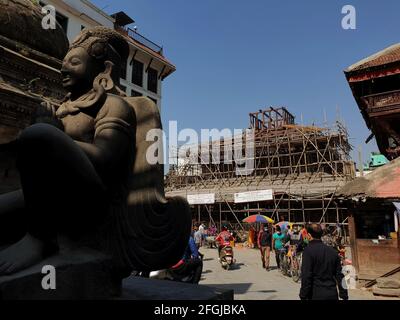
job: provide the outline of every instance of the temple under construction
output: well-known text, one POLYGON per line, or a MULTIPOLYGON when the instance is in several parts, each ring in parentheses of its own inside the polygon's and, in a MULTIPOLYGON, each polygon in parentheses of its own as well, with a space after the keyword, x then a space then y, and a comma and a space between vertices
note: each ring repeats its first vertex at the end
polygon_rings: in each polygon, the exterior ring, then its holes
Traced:
POLYGON ((244 133, 240 145, 242 156, 253 162, 253 170, 240 175, 237 169, 241 164, 234 160, 229 163, 222 161, 228 149, 227 144, 232 145, 233 149, 237 148, 237 139, 223 139, 209 142, 206 149, 204 144, 200 145, 196 152, 186 152, 184 159, 180 158, 171 166, 165 180, 167 195, 187 197, 193 211, 193 220, 208 221, 218 226, 222 223, 230 223, 235 229, 243 229, 242 220, 250 214, 259 213, 272 217, 276 220, 283 215, 287 221, 299 223, 322 222, 329 224, 346 224, 347 209, 335 200, 335 192, 347 182, 355 179, 355 166, 349 155, 351 148, 346 129, 338 120, 333 127, 304 126, 295 123, 295 117, 285 108, 271 108, 250 114, 250 129, 253 129, 252 141, 246 140, 244 133), (215 145, 219 145, 219 163, 214 161, 204 162, 204 150, 209 153, 209 158, 215 159, 215 145), (244 151, 250 142, 255 147, 250 156, 244 151))

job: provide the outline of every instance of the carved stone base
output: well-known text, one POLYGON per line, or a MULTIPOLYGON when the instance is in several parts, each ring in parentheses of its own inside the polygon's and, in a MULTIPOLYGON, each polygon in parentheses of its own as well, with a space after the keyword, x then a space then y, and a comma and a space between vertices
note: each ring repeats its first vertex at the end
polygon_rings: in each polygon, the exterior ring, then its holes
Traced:
POLYGON ((89 249, 81 249, 68 252, 63 252, 44 261, 24 271, 8 276, 4 276, 0 277, 0 299, 5 300, 57 300, 72 299, 76 300, 95 299, 110 299, 121 294, 121 281, 116 279, 112 279, 112 271, 109 266, 111 265, 109 259, 100 253, 89 249), (55 280, 56 288, 45 290, 42 286, 42 281, 49 273, 42 274, 42 268, 46 265, 55 266, 56 276, 55 280))
POLYGON ((159 280, 136 277, 131 277, 123 280, 123 289, 122 296, 118 300, 158 300, 162 301, 167 300, 234 300, 234 294, 233 290, 225 290, 202 285, 188 284, 164 280, 159 280))
POLYGON ((94 300, 98 299, 135 300, 234 300, 233 290, 224 290, 206 286, 187 284, 164 280, 149 279, 132 276, 123 280, 112 279, 113 272, 110 268, 110 262, 108 258, 100 253, 89 249, 81 249, 67 252, 63 252, 44 261, 24 271, 8 276, 0 276, 0 300, 94 300), (54 266, 56 273, 55 281, 56 289, 43 289, 42 282, 49 284, 48 278, 49 272, 42 273, 42 269, 46 265, 54 266))

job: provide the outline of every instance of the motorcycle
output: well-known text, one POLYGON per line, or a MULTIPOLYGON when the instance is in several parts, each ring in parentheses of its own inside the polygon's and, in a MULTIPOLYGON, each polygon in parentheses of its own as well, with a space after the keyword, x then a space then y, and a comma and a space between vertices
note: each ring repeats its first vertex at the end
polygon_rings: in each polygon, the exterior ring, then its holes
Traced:
POLYGON ((228 270, 234 265, 236 261, 234 258, 233 254, 233 250, 232 246, 224 246, 220 251, 219 259, 222 267, 226 270, 228 270))

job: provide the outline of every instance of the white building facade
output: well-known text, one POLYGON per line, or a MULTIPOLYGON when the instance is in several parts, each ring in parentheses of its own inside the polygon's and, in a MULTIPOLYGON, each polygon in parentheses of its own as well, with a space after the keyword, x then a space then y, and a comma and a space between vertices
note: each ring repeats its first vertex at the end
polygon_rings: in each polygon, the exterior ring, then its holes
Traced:
POLYGON ((164 57, 163 52, 163 48, 141 35, 134 29, 127 27, 127 24, 135 22, 128 16, 122 12, 117 13, 110 16, 104 12, 87 0, 40 0, 40 5, 52 5, 56 10, 56 16, 58 21, 65 31, 70 42, 85 28, 91 28, 97 26, 104 26, 115 29, 126 37, 130 47, 130 53, 128 59, 124 63, 126 67, 121 77, 121 88, 125 91, 128 96, 146 96, 153 100, 161 110, 162 94, 162 81, 176 70, 175 66, 164 57))

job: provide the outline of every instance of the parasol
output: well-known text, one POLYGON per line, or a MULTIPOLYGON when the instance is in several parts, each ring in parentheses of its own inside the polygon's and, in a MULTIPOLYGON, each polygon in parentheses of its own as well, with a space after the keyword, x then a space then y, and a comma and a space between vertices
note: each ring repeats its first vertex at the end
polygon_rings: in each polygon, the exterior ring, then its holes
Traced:
POLYGON ((255 215, 251 215, 241 221, 248 223, 274 223, 274 220, 264 215, 256 214, 255 215))

